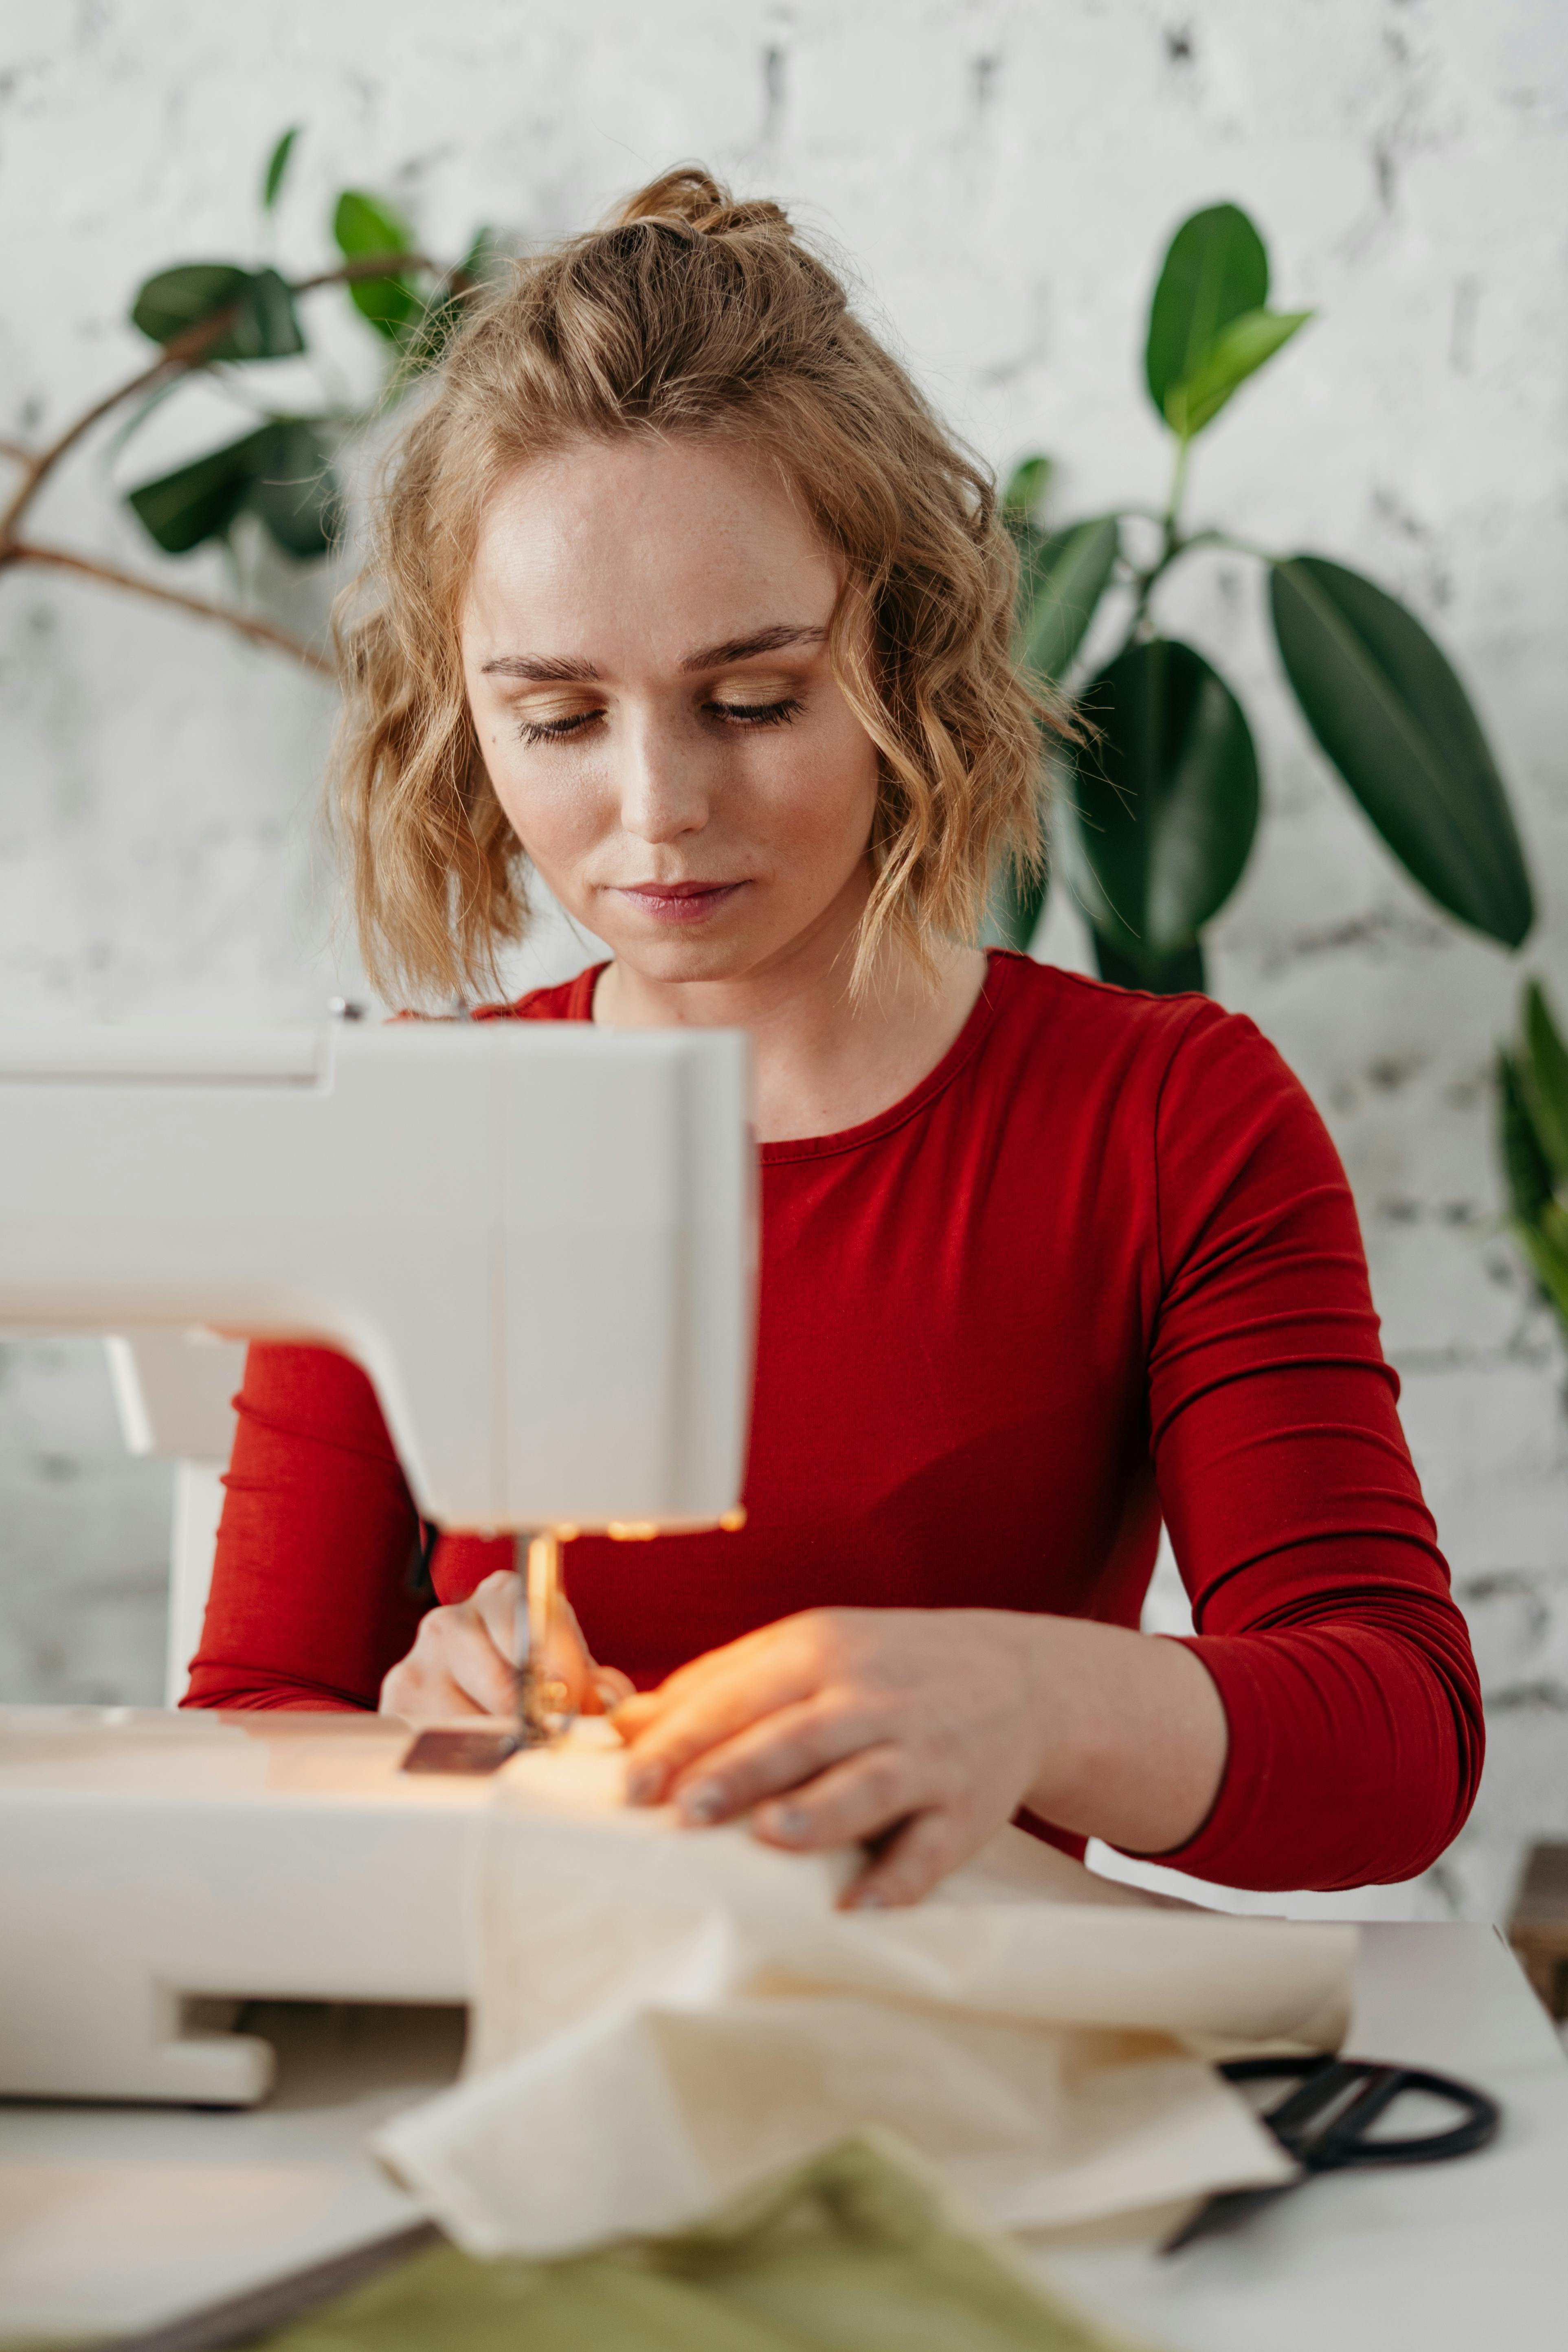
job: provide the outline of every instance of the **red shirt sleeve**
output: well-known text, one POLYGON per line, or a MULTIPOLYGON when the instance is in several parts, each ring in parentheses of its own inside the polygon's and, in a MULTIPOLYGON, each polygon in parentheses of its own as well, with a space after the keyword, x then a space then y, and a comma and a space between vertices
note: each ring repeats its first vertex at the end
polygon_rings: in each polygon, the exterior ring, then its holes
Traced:
POLYGON ((1228 1762, 1217 1801, 1196 1837, 1162 1860, 1216 1883, 1263 1888, 1342 1886, 1410 1877, 1430 1864, 1462 1826, 1479 1783, 1484 1746, 1479 1689, 1469 1643, 1396 1416, 1397 1378, 1383 1360, 1352 1200, 1335 1150, 1304 1090, 1252 1024, 1204 1007, 1170 1059, 1155 1118, 1160 1290, 1149 1360, 1151 1439, 1163 1511, 1194 1610, 1194 1648, 1218 1685, 1231 1728, 1228 1762))
POLYGON ((416 1590, 421 1529, 370 1381, 348 1358, 317 1348, 258 1343, 248 1350, 210 1595, 184 1705, 202 1707, 375 1709, 382 1676, 409 1648, 427 1600, 416 1590))

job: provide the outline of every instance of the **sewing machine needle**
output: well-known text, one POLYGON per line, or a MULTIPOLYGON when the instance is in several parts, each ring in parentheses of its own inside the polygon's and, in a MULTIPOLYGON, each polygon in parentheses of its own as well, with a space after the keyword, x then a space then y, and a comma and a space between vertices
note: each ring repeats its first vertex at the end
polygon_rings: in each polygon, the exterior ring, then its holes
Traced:
MULTIPOLYGON (((550 1737, 551 1728, 546 1697, 550 1637, 559 1581, 560 1542, 554 1531, 546 1529, 529 1539, 514 1636, 518 1655, 518 1736, 521 1746, 537 1745, 550 1737)), ((517 1538, 520 1551, 524 1538, 517 1538)))

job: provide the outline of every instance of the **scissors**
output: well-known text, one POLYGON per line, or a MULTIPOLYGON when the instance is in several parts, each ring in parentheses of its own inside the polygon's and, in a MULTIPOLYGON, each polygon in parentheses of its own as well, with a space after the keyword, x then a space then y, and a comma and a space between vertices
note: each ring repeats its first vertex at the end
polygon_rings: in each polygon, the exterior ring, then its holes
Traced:
POLYGON ((1350 2168, 1386 2167, 1441 2161, 1468 2155, 1489 2144, 1499 2129, 1502 2112, 1496 2102, 1475 2087, 1433 2072, 1324 2055, 1248 2058, 1222 2064, 1217 2071, 1233 2083, 1290 2081, 1300 2085, 1259 2117, 1300 2170, 1294 2180, 1210 2196, 1161 2246, 1160 2252, 1168 2255, 1205 2236, 1230 2231, 1255 2210, 1296 2188, 1313 2174, 1350 2168), (1462 2119, 1447 2129, 1412 2136, 1372 2136, 1372 2126, 1406 2093, 1423 2094, 1458 2110, 1462 2119))

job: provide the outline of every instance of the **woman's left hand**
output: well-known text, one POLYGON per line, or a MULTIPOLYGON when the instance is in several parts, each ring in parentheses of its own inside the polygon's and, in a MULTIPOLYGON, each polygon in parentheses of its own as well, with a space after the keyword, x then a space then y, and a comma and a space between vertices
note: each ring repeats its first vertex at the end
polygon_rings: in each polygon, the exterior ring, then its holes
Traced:
POLYGON ((985 1609, 930 1611, 836 1608, 807 1612, 752 1633, 678 1670, 656 1691, 624 1701, 613 1719, 628 1744, 627 1796, 635 1803, 673 1802, 689 1823, 715 1824, 756 1808, 751 1827, 761 1839, 798 1852, 870 1843, 873 1858, 844 1898, 851 1906, 912 1904, 983 1845, 1016 1811, 1039 1776, 1048 1728, 1040 1666, 1047 1620, 985 1609))

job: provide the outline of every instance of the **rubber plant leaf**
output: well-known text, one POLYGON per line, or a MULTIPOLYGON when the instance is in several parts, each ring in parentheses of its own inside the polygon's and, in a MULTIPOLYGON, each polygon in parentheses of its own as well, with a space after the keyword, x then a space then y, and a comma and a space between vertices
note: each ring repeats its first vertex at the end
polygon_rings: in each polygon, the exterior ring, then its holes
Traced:
POLYGON ((1099 975, 1104 981, 1125 989, 1155 994, 1206 993, 1207 986, 1205 958, 1201 940, 1152 967, 1141 967, 1116 950, 1099 932, 1092 932, 1091 939, 1099 975))
POLYGON ((1546 1233, 1521 1221, 1514 1221, 1512 1230, 1542 1288, 1564 1325, 1568 1327, 1568 1250, 1546 1233))
POLYGON ((329 553, 344 529, 344 503, 328 453, 314 425, 304 419, 279 420, 270 426, 257 457, 246 503, 258 517, 277 545, 300 561, 317 560, 329 553))
POLYGON ((1041 541, 1020 579, 1019 657, 1021 666, 1047 682, 1058 682, 1066 676, 1111 577, 1119 550, 1119 529, 1114 516, 1089 520, 1041 541))
POLYGON ((1003 493, 1002 512, 1004 520, 1010 524, 1016 520, 1034 522, 1042 507, 1055 469, 1054 461, 1045 454, 1036 453, 1021 460, 1009 478, 1003 493))
POLYGON ((1568 1053, 1539 983, 1532 980, 1525 989, 1522 1011, 1523 1054, 1521 1075, 1533 1128, 1558 1182, 1568 1183, 1568 1053))
POLYGON ((1083 719, 1095 732, 1079 754, 1065 804, 1064 845, 1074 889, 1099 939, 1152 987, 1195 946, 1200 931, 1235 890, 1250 852, 1260 810, 1258 761, 1245 715, 1225 681, 1194 648, 1176 641, 1156 640, 1130 647, 1093 681, 1079 699, 1083 719))
MULTIPOLYGON (((382 201, 360 191, 346 190, 340 194, 333 216, 333 237, 345 258, 353 262, 411 251, 413 235, 406 222, 382 201)), ((400 342, 408 326, 424 310, 420 296, 404 278, 393 275, 352 283, 348 291, 357 310, 391 341, 400 342)))
POLYGON ((237 441, 210 452, 180 468, 134 488, 128 494, 128 502, 156 543, 168 554, 177 555, 225 536, 248 499, 258 465, 264 462, 273 428, 267 425, 237 441))
POLYGON ((1499 1121, 1498 1141, 1513 1218, 1519 1225, 1533 1228, 1553 1196, 1553 1171, 1532 1117, 1518 1060, 1504 1048, 1498 1055, 1499 1121))
POLYGON ((132 323, 152 341, 163 345, 218 313, 232 310, 236 313, 231 323, 203 354, 204 361, 226 362, 263 360, 294 355, 305 350, 290 289, 275 270, 248 271, 228 263, 189 263, 156 274, 141 287, 131 314, 132 323))
POLYGON ((1184 441, 1197 436, 1219 414, 1239 386, 1268 361, 1314 314, 1310 310, 1281 314, 1261 309, 1242 314, 1223 329, 1190 374, 1167 390, 1163 412, 1172 429, 1184 441))
POLYGON ((1308 724, 1376 830, 1411 877, 1437 904, 1476 929, 1511 949, 1521 944, 1535 919, 1531 885, 1503 782, 1475 713, 1450 664, 1427 632, 1402 604, 1367 579, 1321 556, 1299 555, 1272 566, 1269 603, 1283 665, 1308 724))
POLYGON ((272 150, 264 172, 261 192, 261 205, 264 213, 271 213, 279 203, 289 166, 294 148, 302 126, 294 124, 284 131, 272 150))
POLYGON ((1192 377, 1223 331, 1235 320, 1267 308, 1269 279, 1268 257, 1261 236, 1247 215, 1233 204, 1223 204, 1191 215, 1178 229, 1167 251, 1151 306, 1145 360, 1146 382, 1155 410, 1165 420, 1169 394, 1192 377))
POLYGON ((226 537, 240 512, 255 511, 279 547, 300 560, 317 559, 328 552, 342 528, 343 500, 316 427, 305 419, 279 419, 172 472, 136 487, 127 500, 151 536, 166 553, 177 555, 226 537))

